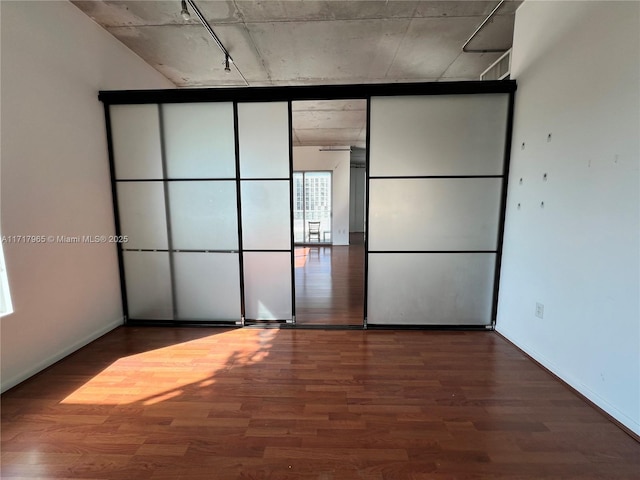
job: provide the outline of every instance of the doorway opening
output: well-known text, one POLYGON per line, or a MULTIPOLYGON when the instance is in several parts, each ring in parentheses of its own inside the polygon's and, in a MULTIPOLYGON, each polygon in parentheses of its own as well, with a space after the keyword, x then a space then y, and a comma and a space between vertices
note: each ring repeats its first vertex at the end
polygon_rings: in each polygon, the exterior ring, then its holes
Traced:
POLYGON ((365 178, 364 174, 366 134, 366 100, 325 100, 321 101, 292 101, 293 175, 293 204, 295 259, 295 302, 296 324, 302 326, 362 326, 364 322, 364 264, 365 260, 364 233, 365 178), (351 178, 355 161, 358 165, 361 180, 351 178), (362 219, 358 221, 361 212, 362 219))

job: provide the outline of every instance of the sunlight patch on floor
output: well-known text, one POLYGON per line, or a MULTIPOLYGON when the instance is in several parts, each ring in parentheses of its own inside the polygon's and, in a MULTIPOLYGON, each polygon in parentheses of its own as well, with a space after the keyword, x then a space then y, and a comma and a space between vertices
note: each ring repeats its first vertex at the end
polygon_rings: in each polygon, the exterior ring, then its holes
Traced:
POLYGON ((259 363, 267 358, 274 338, 277 334, 277 330, 265 331, 238 329, 121 358, 87 382, 63 400, 63 404, 119 405, 138 403, 150 405, 175 399, 187 392, 192 392, 202 388, 214 388, 218 379, 230 369, 259 363))
POLYGON ((295 247, 295 268, 303 268, 306 264, 308 258, 309 250, 311 250, 307 247, 295 247))

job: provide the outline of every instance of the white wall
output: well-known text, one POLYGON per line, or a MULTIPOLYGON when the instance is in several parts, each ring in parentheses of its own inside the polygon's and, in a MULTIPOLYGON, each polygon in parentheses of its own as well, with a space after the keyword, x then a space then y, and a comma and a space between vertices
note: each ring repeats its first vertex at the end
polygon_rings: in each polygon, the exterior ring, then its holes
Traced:
POLYGON ((639 166, 640 96, 640 4, 636 2, 526 2, 517 10, 513 52, 512 75, 518 82, 497 330, 630 429, 640 434, 640 227, 639 166), (535 317, 536 301, 544 305, 543 319, 535 317))
MULTIPOLYGON (((1 147, 2 161, 1 206, 3 235, 110 235, 114 229, 103 108, 96 95, 102 89, 173 88, 171 83, 66 1, 28 2, 1 1, 1 147)), ((122 317, 116 249, 114 244, 4 244, 14 313, 0 319, 2 356, 1 387, 4 391, 107 331, 122 323, 122 317)))
MULTIPOLYGON (((348 150, 342 151, 320 151, 320 147, 304 147, 293 147, 293 166, 296 171, 333 171, 333 241, 333 245, 349 245, 349 207, 350 185, 350 154, 348 150)), ((347 149, 349 147, 334 147, 347 149)))

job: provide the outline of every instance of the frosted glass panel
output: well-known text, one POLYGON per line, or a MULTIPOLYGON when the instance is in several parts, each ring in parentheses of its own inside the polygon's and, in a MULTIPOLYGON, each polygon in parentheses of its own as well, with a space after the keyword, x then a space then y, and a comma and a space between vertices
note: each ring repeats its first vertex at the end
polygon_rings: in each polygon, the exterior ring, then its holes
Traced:
POLYGON ((113 105, 109 107, 110 111, 112 139, 116 179, 162 179, 162 164, 158 105, 113 105))
POLYGON ((492 254, 478 253, 474 254, 424 254, 403 253, 399 254, 369 254, 368 275, 368 324, 420 325, 487 325, 491 323, 491 315, 496 255, 492 254))
POLYGON ((121 229, 121 233, 129 237, 128 242, 122 246, 127 249, 168 249, 166 218, 163 186, 162 182, 125 182, 117 184, 117 190, 121 229))
POLYGON ((211 253, 179 252, 173 256, 174 265, 177 311, 178 320, 201 320, 240 321, 241 315, 239 265, 239 254, 223 253, 211 253))
POLYGON ((164 320, 173 318, 173 313, 169 256, 168 252, 138 252, 124 251, 123 254, 129 318, 134 319, 164 320))
POLYGON ((244 103, 238 104, 240 167, 241 178, 289 178, 289 139, 290 131, 287 102, 270 102, 268 103, 244 103))
POLYGON ((370 215, 369 250, 445 250, 496 250, 497 244, 501 188, 501 178, 457 178, 455 179, 382 179, 370 181, 370 215))
POLYGON ((287 252, 244 252, 245 318, 255 320, 292 320, 291 261, 291 254, 287 252))
POLYGON ((206 182, 191 181, 187 182, 169 182, 169 195, 173 248, 188 250, 238 250, 237 202, 235 181, 212 181, 206 182))
POLYGON ((375 97, 371 99, 370 156, 370 176, 494 175, 502 174, 508 110, 508 94, 483 94, 479 95, 462 95, 375 97))
POLYGON ((187 103, 185 104, 170 104, 162 105, 167 171, 168 178, 235 178, 236 174, 233 107, 232 103, 187 103))
POLYGON ((290 249, 291 244, 290 233, 290 194, 288 181, 275 181, 241 181, 243 242, 244 249, 290 249))

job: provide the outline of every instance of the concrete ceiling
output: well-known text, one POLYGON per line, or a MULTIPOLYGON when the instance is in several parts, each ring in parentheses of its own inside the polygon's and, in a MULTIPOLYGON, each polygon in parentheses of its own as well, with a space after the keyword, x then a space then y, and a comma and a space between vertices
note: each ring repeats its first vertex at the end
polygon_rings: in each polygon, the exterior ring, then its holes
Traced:
POLYGON ((301 146, 355 146, 364 147, 366 139, 366 100, 329 100, 327 101, 300 101, 292 102, 293 144, 301 146))
MULTIPOLYGON (((314 0, 220 1, 194 1, 231 55, 237 68, 228 73, 224 71, 224 56, 191 10, 191 20, 182 19, 180 1, 72 1, 75 5, 179 87, 246 86, 240 71, 250 86, 345 84, 477 80, 482 72, 499 57, 501 53, 464 53, 462 46, 497 5, 499 1, 318 1, 314 0)), ((294 141, 296 145, 364 145, 365 107, 362 101, 337 101, 333 102, 295 102, 294 107, 294 141)), ((521 1, 505 1, 467 47, 473 50, 507 50, 512 44, 514 14, 521 1)))

